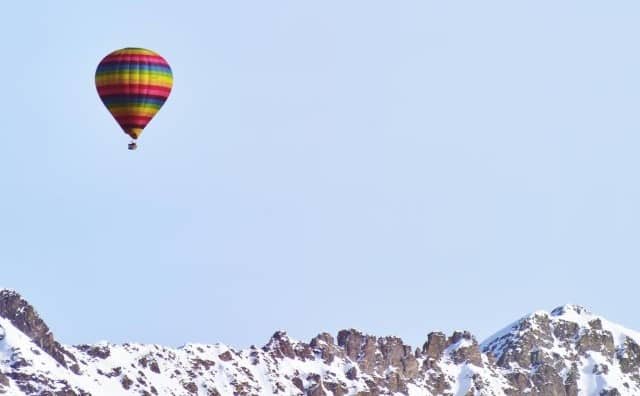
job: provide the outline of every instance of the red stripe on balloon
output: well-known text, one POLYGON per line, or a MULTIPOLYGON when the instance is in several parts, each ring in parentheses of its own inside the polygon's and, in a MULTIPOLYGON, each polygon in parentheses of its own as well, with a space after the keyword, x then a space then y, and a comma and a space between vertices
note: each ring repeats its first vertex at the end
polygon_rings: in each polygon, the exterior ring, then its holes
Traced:
POLYGON ((116 54, 108 56, 101 61, 100 64, 105 64, 121 62, 139 62, 144 63, 165 65, 168 66, 168 63, 162 57, 153 55, 122 55, 116 54))
POLYGON ((115 84, 111 85, 104 85, 97 87, 98 92, 100 96, 113 95, 138 95, 163 96, 168 97, 171 91, 171 88, 161 86, 145 85, 119 84, 115 84))
POLYGON ((117 116, 115 117, 119 124, 125 124, 130 125, 128 124, 141 125, 145 125, 153 118, 150 116, 135 116, 132 115, 128 116, 117 116))

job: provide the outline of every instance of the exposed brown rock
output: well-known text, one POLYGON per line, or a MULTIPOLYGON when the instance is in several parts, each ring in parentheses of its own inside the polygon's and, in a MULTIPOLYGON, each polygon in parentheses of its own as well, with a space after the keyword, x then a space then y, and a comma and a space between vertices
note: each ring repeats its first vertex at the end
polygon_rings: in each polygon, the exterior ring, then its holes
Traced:
POLYGON ((344 353, 343 349, 335 345, 334 338, 330 334, 326 333, 322 333, 312 339, 310 343, 310 347, 319 352, 322 359, 326 364, 331 364, 336 357, 340 358, 344 358, 344 353))
POLYGON ((198 389, 197 385, 193 382, 186 382, 182 384, 183 388, 192 394, 197 394, 198 390, 198 389))
POLYGON ((627 337, 625 340, 623 348, 617 353, 617 358, 620 363, 621 371, 625 373, 637 372, 640 367, 640 346, 633 340, 627 337))
POLYGON ((304 391, 304 388, 302 380, 298 377, 294 377, 292 380, 292 382, 299 390, 304 391))
POLYGON ((428 341, 424 344, 422 352, 428 357, 432 359, 437 360, 441 357, 444 350, 447 346, 447 338, 445 334, 441 332, 433 332, 428 334, 428 341))
POLYGON ((128 390, 131 386, 133 383, 133 381, 126 375, 122 377, 121 383, 124 389, 128 390))
POLYGON ((338 334, 338 345, 343 348, 347 357, 358 363, 362 371, 368 374, 373 373, 375 368, 377 345, 377 338, 374 336, 365 335, 354 329, 347 330, 341 330, 338 334))
POLYGON ((223 361, 230 361, 234 358, 233 357, 230 351, 227 351, 217 356, 223 361))
POLYGON ((90 345, 78 345, 77 348, 87 353, 89 356, 101 359, 105 359, 109 357, 111 352, 108 346, 104 345, 98 345, 94 346, 90 345))
POLYGON ((473 364, 479 367, 483 366, 480 348, 476 340, 469 332, 465 331, 466 332, 455 332, 448 341, 448 346, 455 346, 462 341, 466 341, 465 346, 459 346, 452 351, 451 354, 453 359, 456 364, 469 363, 473 364))
POLYGON ((60 364, 65 367, 67 366, 64 356, 69 353, 54 339, 53 335, 47 325, 39 316, 33 307, 17 293, 9 290, 0 290, 0 317, 6 318, 17 328, 30 338, 43 350, 55 359, 60 364))
POLYGON ((589 351, 601 352, 603 355, 613 358, 615 348, 612 334, 608 331, 604 330, 587 330, 579 339, 577 345, 578 352, 583 354, 589 351))

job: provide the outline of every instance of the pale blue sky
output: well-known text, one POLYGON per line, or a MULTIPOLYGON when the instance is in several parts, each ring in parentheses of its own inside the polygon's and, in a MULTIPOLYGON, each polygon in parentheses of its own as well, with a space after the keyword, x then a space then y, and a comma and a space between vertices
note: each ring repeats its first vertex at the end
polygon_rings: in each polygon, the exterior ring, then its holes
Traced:
POLYGON ((222 341, 235 346, 262 345, 276 329, 286 329, 294 337, 307 340, 319 332, 351 327, 380 335, 395 334, 414 344, 422 343, 430 330, 470 329, 481 339, 527 312, 574 301, 627 326, 640 329, 636 310, 640 228, 640 55, 640 4, 636 1, 259 1, 195 2, 114 0, 107 2, 9 2, 0 8, 0 75, 4 76, 0 107, 4 140, 0 150, 0 241, 1 285, 19 290, 37 307, 60 340, 68 344, 101 340, 169 343, 222 341), (99 101, 92 81, 96 65, 106 53, 125 46, 143 46, 161 53, 172 65, 175 79, 173 95, 142 136, 138 152, 126 151, 127 139, 99 101))

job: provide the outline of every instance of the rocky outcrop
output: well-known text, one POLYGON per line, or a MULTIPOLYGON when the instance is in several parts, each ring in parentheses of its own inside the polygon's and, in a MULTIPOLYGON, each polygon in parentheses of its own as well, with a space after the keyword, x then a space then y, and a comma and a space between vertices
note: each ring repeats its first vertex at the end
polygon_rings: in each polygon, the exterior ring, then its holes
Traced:
POLYGON ((422 349, 423 354, 427 357, 432 360, 437 360, 441 358, 444 351, 447 346, 447 338, 445 334, 441 332, 433 332, 428 334, 428 338, 422 349))
POLYGON ((476 340, 470 333, 465 331, 466 332, 454 332, 452 336, 449 339, 447 345, 448 348, 452 347, 451 355, 455 364, 469 363, 479 367, 483 366, 480 348, 476 340))
POLYGON ((314 353, 320 356, 325 364, 330 364, 336 359, 343 359, 345 355, 344 350, 336 345, 333 336, 328 333, 322 333, 312 339, 310 343, 310 347, 314 350, 314 353))
POLYGON ((66 357, 72 360, 76 359, 55 340, 51 331, 32 306, 17 293, 10 290, 0 290, 0 316, 10 320, 12 324, 26 335, 44 351, 56 360, 62 366, 67 367, 67 361, 66 357))

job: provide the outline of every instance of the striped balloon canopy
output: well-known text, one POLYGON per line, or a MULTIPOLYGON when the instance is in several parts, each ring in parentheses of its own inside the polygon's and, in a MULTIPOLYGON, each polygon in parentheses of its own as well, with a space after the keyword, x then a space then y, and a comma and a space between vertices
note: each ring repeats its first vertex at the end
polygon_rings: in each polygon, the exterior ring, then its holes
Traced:
POLYGON ((95 80, 98 93, 103 103, 114 117, 125 133, 135 140, 140 136, 143 130, 160 109, 167 99, 172 89, 173 78, 171 68, 164 58, 152 51, 141 48, 125 48, 112 52, 101 61, 96 70, 95 80))

